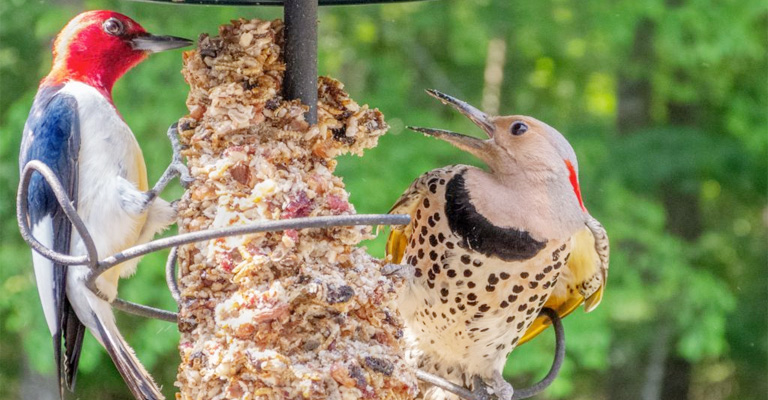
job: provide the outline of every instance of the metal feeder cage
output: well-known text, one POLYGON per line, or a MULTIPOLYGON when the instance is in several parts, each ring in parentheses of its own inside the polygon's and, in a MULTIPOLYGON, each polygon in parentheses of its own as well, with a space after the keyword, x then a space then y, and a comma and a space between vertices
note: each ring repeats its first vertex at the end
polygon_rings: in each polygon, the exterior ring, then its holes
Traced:
MULTIPOLYGON (((402 225, 410 223, 410 216, 403 215, 378 214, 299 218, 187 233, 155 240, 145 244, 132 247, 121 252, 99 260, 91 237, 62 184, 48 166, 36 159, 26 164, 21 175, 17 198, 17 218, 21 234, 26 243, 36 252, 60 265, 88 265, 91 269, 87 283, 90 289, 101 296, 95 285, 95 280, 104 272, 125 261, 164 249, 171 249, 166 265, 166 283, 177 305, 181 298, 176 273, 177 246, 220 238, 254 233, 301 229, 365 225, 402 225), (28 221, 28 211, 27 196, 32 175, 36 172, 41 174, 54 193, 60 206, 83 241, 88 254, 81 256, 73 256, 56 252, 44 246, 32 236, 28 221)), ((283 6, 285 29, 285 60, 284 97, 288 99, 299 99, 310 108, 306 115, 307 122, 317 123, 317 6, 378 4, 412 2, 425 0, 184 0, 131 0, 132 1, 180 5, 234 6, 283 6)), ((552 321, 556 337, 555 355, 552 367, 545 377, 533 386, 515 391, 513 400, 529 398, 546 389, 557 377, 565 356, 565 335, 561 320, 553 310, 546 308, 540 313, 552 321)), ((491 400, 497 398, 483 390, 470 391, 466 388, 424 371, 415 370, 417 378, 469 400, 491 400)), ((114 308, 135 315, 178 323, 178 313, 134 303, 117 298, 112 303, 114 308)))

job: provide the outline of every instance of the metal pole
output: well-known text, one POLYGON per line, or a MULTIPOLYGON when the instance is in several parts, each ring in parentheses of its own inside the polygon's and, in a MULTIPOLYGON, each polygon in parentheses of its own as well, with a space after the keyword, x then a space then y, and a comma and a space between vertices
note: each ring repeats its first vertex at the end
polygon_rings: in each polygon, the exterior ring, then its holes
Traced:
POLYGON ((286 68, 284 80, 284 96, 289 100, 300 99, 302 103, 311 107, 304 117, 311 124, 315 124, 317 120, 317 15, 318 0, 285 0, 284 5, 285 39, 285 56, 286 68))

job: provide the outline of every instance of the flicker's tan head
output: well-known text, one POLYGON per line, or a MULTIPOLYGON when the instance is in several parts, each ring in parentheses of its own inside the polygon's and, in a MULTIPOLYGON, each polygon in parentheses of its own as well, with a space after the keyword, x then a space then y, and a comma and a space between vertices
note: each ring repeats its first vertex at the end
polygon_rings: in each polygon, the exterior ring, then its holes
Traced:
POLYGON ((573 188, 580 206, 584 208, 581 197, 578 181, 578 166, 575 153, 566 139, 554 128, 532 117, 520 115, 502 116, 490 116, 467 103, 435 90, 430 89, 426 92, 444 103, 452 106, 466 116, 482 129, 489 137, 485 140, 445 130, 416 127, 410 129, 447 141, 455 146, 476 156, 486 163, 494 175, 507 176, 523 175, 538 180, 562 183, 566 182, 573 188))

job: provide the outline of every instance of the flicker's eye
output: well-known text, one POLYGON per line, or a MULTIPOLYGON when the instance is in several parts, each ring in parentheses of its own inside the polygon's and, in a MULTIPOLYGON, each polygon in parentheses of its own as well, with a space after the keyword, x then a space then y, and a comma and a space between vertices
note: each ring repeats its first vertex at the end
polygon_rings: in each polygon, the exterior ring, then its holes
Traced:
POLYGON ((124 32, 124 27, 123 23, 119 20, 115 18, 109 18, 103 23, 103 27, 104 31, 110 35, 115 36, 121 36, 124 32))
POLYGON ((525 133, 528 129, 528 125, 521 121, 517 121, 510 125, 510 132, 512 135, 519 136, 525 133))

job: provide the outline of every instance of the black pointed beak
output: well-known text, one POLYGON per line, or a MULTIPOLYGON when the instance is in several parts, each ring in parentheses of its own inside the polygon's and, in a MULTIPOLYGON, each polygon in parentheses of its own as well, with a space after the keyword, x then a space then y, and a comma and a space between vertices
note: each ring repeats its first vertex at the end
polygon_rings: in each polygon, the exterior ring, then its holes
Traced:
POLYGON ((144 35, 138 36, 130 40, 130 44, 134 50, 146 51, 152 53, 160 52, 189 46, 194 42, 188 39, 171 36, 161 36, 149 34, 144 35))
POLYGON ((482 129, 483 129, 490 139, 494 136, 495 127, 489 116, 473 106, 463 101, 433 89, 427 89, 426 92, 439 100, 444 104, 448 104, 456 109, 471 120, 482 129))

